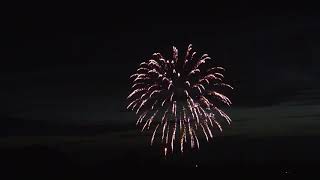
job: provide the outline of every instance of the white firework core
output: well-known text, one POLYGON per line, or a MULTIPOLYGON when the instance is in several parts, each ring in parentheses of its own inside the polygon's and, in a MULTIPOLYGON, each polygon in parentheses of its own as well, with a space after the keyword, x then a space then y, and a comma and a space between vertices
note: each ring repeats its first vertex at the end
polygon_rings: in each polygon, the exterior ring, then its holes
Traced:
POLYGON ((127 98, 130 102, 126 109, 134 110, 139 117, 136 124, 138 125, 142 124, 142 131, 146 129, 153 128, 151 142, 151 146, 156 139, 158 133, 159 135, 159 140, 164 146, 164 153, 166 156, 169 149, 172 153, 176 144, 180 147, 182 153, 186 147, 185 145, 189 143, 191 148, 199 148, 199 141, 198 137, 201 135, 205 137, 208 142, 213 136, 213 130, 223 131, 218 118, 224 119, 229 125, 232 121, 225 112, 218 108, 218 104, 230 106, 232 101, 218 89, 224 87, 234 89, 231 85, 223 82, 225 68, 216 66, 212 67, 213 60, 207 54, 203 54, 199 59, 195 58, 196 52, 192 52, 192 45, 190 44, 187 49, 184 59, 178 59, 178 49, 173 47, 173 58, 165 60, 163 56, 159 53, 154 53, 151 59, 140 64, 136 73, 129 77, 133 79, 132 90, 127 98))

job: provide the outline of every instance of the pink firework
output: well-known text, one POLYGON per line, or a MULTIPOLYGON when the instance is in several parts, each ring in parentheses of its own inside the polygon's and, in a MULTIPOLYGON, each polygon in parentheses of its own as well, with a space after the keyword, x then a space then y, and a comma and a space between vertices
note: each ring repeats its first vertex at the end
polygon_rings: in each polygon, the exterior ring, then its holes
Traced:
POLYGON ((164 146, 164 152, 166 156, 168 150, 174 151, 174 146, 180 146, 180 151, 183 152, 185 147, 189 144, 191 148, 199 148, 199 135, 202 134, 208 142, 213 136, 213 129, 223 130, 217 119, 224 119, 229 124, 232 122, 228 115, 218 108, 218 104, 225 104, 230 106, 231 102, 228 97, 218 90, 224 87, 233 89, 233 87, 223 82, 224 77, 222 73, 226 70, 222 67, 212 66, 212 60, 207 54, 203 54, 200 58, 196 58, 196 52, 192 52, 192 45, 190 44, 183 59, 178 59, 178 49, 173 46, 173 55, 172 59, 166 59, 159 53, 154 53, 151 59, 141 63, 135 74, 130 77, 133 80, 132 91, 128 97, 129 101, 128 109, 135 111, 138 116, 137 125, 141 125, 142 131, 152 129, 153 131, 151 141, 151 146, 156 139, 156 134, 159 134, 159 140, 164 146))

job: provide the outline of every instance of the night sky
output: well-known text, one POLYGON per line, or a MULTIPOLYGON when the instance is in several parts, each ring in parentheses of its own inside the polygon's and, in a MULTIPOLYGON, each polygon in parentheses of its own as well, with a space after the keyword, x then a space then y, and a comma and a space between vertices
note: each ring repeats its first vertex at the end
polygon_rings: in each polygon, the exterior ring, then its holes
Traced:
POLYGON ((153 167, 153 169, 178 168, 213 168, 222 174, 227 167, 236 172, 246 174, 255 173, 259 175, 266 172, 277 175, 285 176, 308 172, 320 165, 320 120, 320 18, 315 7, 298 4, 281 4, 273 5, 262 3, 194 3, 174 3, 164 4, 116 2, 112 4, 89 4, 67 5, 38 4, 41 8, 32 5, 15 7, 5 12, 1 23, 1 44, 0 133, 0 148, 4 166, 10 170, 19 169, 42 169, 48 174, 56 172, 71 173, 83 169, 93 173, 107 173, 111 168, 127 169, 153 167), (183 53, 190 42, 198 53, 207 53, 220 65, 226 68, 226 80, 236 88, 229 95, 234 104, 227 111, 233 121, 232 126, 226 127, 223 135, 219 134, 212 144, 202 143, 203 148, 199 151, 166 159, 160 155, 158 147, 148 146, 150 134, 142 134, 136 129, 134 113, 125 110, 127 103, 126 98, 130 90, 129 77, 142 61, 149 59, 154 52, 160 52, 166 57, 171 57, 173 45, 183 53))

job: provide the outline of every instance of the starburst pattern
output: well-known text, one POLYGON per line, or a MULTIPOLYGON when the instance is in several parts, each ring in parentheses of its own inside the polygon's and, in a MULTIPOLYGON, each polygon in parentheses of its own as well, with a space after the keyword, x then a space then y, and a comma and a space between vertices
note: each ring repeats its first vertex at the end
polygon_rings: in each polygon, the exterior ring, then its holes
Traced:
POLYGON ((187 144, 192 148, 199 148, 199 135, 202 134, 208 142, 213 136, 213 130, 218 128, 222 133, 222 127, 217 119, 224 119, 230 125, 231 120, 226 113, 219 108, 218 104, 230 106, 231 102, 228 97, 220 91, 224 87, 232 89, 234 88, 228 84, 223 82, 225 68, 211 65, 213 61, 207 54, 203 54, 200 58, 196 58, 196 52, 192 51, 191 43, 188 47, 184 58, 178 59, 178 49, 173 46, 173 55, 172 59, 166 59, 159 53, 154 53, 151 59, 141 63, 135 73, 129 77, 133 80, 132 91, 127 98, 129 102, 127 109, 133 110, 139 117, 136 124, 141 126, 143 131, 147 129, 153 129, 151 140, 151 146, 154 142, 157 134, 160 134, 159 140, 164 146, 164 153, 166 156, 169 149, 172 153, 176 143, 180 148, 182 153, 187 144))

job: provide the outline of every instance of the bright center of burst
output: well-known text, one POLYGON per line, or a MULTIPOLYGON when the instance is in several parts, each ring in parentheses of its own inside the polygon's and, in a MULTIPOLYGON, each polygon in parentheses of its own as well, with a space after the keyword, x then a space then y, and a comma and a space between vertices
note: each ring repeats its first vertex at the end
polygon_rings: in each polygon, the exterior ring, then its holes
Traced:
POLYGON ((177 72, 175 77, 176 77, 173 82, 175 88, 174 90, 175 98, 176 96, 177 100, 181 100, 185 98, 185 93, 183 92, 187 89, 186 88, 185 84, 184 79, 180 74, 181 73, 177 72))

